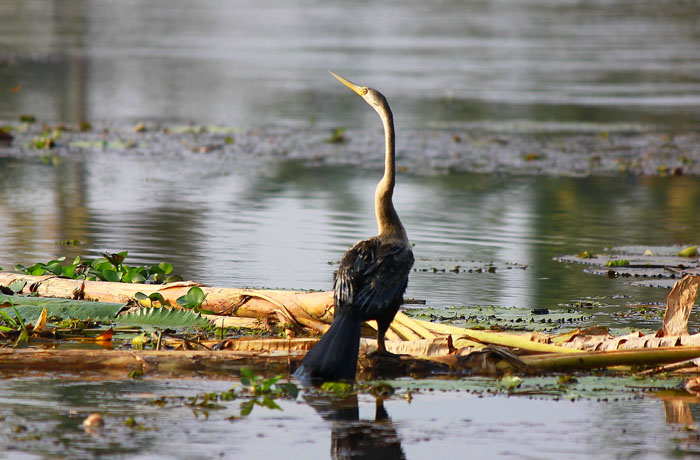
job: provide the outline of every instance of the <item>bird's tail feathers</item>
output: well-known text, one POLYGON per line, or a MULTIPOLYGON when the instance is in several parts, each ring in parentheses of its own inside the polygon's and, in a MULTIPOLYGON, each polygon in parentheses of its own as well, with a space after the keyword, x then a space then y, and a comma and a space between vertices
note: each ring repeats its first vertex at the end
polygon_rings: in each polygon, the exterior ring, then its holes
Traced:
POLYGON ((362 320, 352 315, 340 315, 335 317, 331 326, 316 345, 307 353, 300 366, 293 375, 305 385, 316 385, 326 381, 353 381, 356 373, 362 320))

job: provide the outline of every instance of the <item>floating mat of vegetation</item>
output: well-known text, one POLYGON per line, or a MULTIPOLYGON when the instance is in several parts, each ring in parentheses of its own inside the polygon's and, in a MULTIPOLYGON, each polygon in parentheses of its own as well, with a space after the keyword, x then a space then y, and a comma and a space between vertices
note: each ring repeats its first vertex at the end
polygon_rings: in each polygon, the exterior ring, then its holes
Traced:
POLYGON ((575 327, 590 319, 590 315, 571 309, 563 310, 533 309, 535 310, 513 307, 492 306, 454 306, 446 308, 407 308, 402 311, 414 318, 455 325, 472 329, 485 329, 497 327, 514 331, 551 331, 564 327, 575 327))
POLYGON ((557 376, 529 377, 507 376, 499 380, 494 378, 477 376, 451 380, 425 379, 415 379, 403 378, 387 382, 397 390, 418 391, 464 391, 477 394, 501 394, 559 400, 595 400, 634 399, 646 394, 672 390, 682 390, 683 394, 688 394, 683 388, 683 378, 669 378, 604 375, 575 375, 563 374, 557 376))
POLYGON ((9 305, 14 305, 22 319, 26 322, 32 323, 35 322, 41 313, 43 308, 47 308, 47 317, 59 317, 64 319, 69 318, 82 320, 106 318, 113 319, 126 305, 121 303, 96 302, 54 298, 29 297, 16 295, 14 296, 0 295, 0 305, 8 304, 7 308, 11 310, 6 310, 10 316, 15 316, 14 310, 9 307, 9 305))
POLYGON ((472 260, 448 260, 418 259, 414 265, 414 271, 421 272, 446 273, 495 273, 507 270, 527 270, 527 265, 514 262, 488 262, 472 260))
POLYGON ((575 255, 564 255, 555 257, 554 260, 565 263, 586 264, 585 272, 612 277, 633 278, 633 283, 656 287, 671 287, 675 281, 686 275, 700 275, 700 261, 696 246, 684 247, 662 247, 646 248, 629 246, 612 249, 603 253, 597 254, 585 251, 575 255))

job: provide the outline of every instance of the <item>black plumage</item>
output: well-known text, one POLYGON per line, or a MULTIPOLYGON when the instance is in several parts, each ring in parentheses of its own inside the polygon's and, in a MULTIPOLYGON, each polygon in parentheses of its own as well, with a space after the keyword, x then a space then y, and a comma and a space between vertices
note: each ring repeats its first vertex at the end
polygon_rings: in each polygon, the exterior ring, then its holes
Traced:
POLYGON ((359 345, 361 322, 369 320, 376 320, 378 325, 377 340, 379 349, 384 351, 384 335, 403 301, 403 296, 414 259, 410 246, 401 242, 383 243, 378 236, 356 243, 345 254, 335 275, 334 291, 335 316, 331 327, 304 359, 295 376, 301 380, 312 384, 325 381, 354 380, 356 370, 359 345))

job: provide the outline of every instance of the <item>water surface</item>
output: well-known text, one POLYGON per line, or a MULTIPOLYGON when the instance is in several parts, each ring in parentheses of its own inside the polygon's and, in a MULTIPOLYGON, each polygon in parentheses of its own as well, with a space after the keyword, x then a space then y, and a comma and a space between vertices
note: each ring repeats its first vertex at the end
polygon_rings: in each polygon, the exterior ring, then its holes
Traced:
MULTIPOLYGON (((667 292, 582 273, 581 267, 558 264, 553 255, 625 246, 657 248, 697 243, 700 148, 700 32, 697 2, 502 0, 420 2, 416 0, 360 3, 309 0, 207 1, 5 0, 0 6, 0 125, 12 124, 16 141, 0 145, 0 266, 6 269, 63 255, 97 257, 104 251, 129 250, 128 264, 171 262, 184 277, 218 286, 329 290, 335 265, 349 245, 376 232, 371 197, 381 171, 381 135, 375 113, 327 74, 327 68, 382 91, 391 102, 398 131, 399 178, 394 200, 413 244, 416 261, 407 294, 440 309, 452 305, 495 305, 552 309, 579 300, 597 301, 592 321, 620 328, 659 328, 659 321, 609 315, 630 310, 633 304, 662 301, 667 292), (62 139, 52 152, 37 151, 27 145, 47 124, 93 122, 90 141, 117 141, 134 148, 77 147, 62 139), (195 154, 208 137, 163 135, 163 127, 187 124, 226 126, 236 145, 195 154), (347 126, 348 143, 327 144, 326 132, 347 126), (26 113, 39 120, 27 133, 16 119, 26 113), (146 121, 148 132, 134 134, 131 124, 146 121), (56 244, 79 239, 78 247, 56 244), (495 265, 496 272, 471 270, 495 265)), ((360 436, 385 459, 471 454, 482 457, 547 458, 669 458, 698 454, 694 403, 667 404, 657 399, 563 402, 436 392, 386 400, 383 414, 369 395, 360 396, 341 421, 324 400, 279 401, 283 411, 257 410, 246 420, 228 419, 239 414, 238 402, 208 414, 183 406, 160 409, 145 403, 154 398, 226 390, 232 382, 200 379, 81 381, 54 375, 4 379, 0 392, 0 438, 9 458, 229 458, 323 458, 360 436), (90 435, 80 425, 87 413, 104 412, 106 429, 90 435), (124 426, 130 415, 145 429, 124 426)))
MULTIPOLYGON (((130 250, 128 262, 152 264, 167 260, 185 277, 213 285, 297 289, 331 289, 334 266, 350 244, 376 232, 372 196, 380 172, 330 166, 309 168, 297 162, 261 162, 251 169, 247 160, 210 156, 170 159, 100 155, 62 160, 57 166, 14 159, 0 160, 0 216, 4 230, 0 235, 0 265, 7 269, 64 255, 98 257, 102 251, 130 250), (66 240, 79 240, 81 245, 67 247, 56 243, 66 240)), ((633 245, 654 247, 694 242, 700 221, 694 205, 700 192, 700 183, 693 177, 647 178, 573 178, 528 176, 455 174, 447 176, 400 175, 394 200, 414 246, 416 265, 409 282, 408 296, 424 299, 432 306, 491 304, 529 308, 548 307, 582 298, 622 294, 635 297, 630 301, 656 301, 666 295, 661 291, 628 286, 619 281, 582 274, 580 266, 564 266, 551 259, 558 254, 604 251, 606 247, 633 245), (497 272, 468 273, 468 269, 485 268, 495 263, 497 272)))
POLYGON ((698 455, 697 438, 685 428, 698 415, 697 403, 663 401, 655 398, 612 400, 604 403, 587 400, 568 402, 500 396, 478 396, 463 392, 427 392, 415 394, 410 402, 400 397, 388 398, 379 407, 374 397, 367 395, 340 399, 305 395, 297 401, 276 400, 280 410, 255 407, 249 417, 240 418, 240 400, 222 403, 220 409, 205 410, 184 404, 189 397, 206 392, 228 391, 236 382, 206 380, 81 382, 68 379, 50 379, 39 377, 6 382, 0 392, 2 425, 0 435, 9 458, 51 458, 68 454, 72 458, 147 458, 151 459, 266 458, 422 458, 454 455, 457 451, 470 456, 530 458, 675 458, 679 455, 698 455), (96 409, 104 415, 105 427, 92 430, 82 428, 82 420, 96 409), (167 402, 163 408, 150 403, 164 396, 167 402), (127 427, 124 421, 132 416, 137 427, 127 427))
POLYGON ((386 92, 394 105, 398 126, 439 126, 519 120, 542 123, 642 123, 686 129, 700 122, 700 38, 696 2, 639 2, 631 0, 585 2, 534 0, 519 2, 485 0, 468 3, 446 0, 427 4, 416 0, 353 4, 309 0, 246 2, 234 0, 196 2, 162 0, 151 2, 132 0, 117 6, 106 0, 9 0, 0 5, 0 91, 0 118, 31 112, 49 120, 72 121, 165 119, 253 126, 318 122, 351 125, 376 122, 364 106, 351 103, 325 70, 333 69, 386 92), (15 94, 7 89, 22 86, 15 94))

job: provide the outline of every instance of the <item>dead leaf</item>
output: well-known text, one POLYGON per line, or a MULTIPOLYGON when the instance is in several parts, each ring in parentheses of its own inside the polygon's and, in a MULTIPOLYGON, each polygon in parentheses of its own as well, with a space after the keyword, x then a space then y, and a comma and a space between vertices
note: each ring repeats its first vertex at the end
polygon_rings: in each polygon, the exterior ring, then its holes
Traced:
POLYGON ((504 347, 490 346, 480 350, 474 351, 468 355, 462 358, 464 364, 476 374, 495 375, 510 371, 514 371, 523 372, 531 370, 530 366, 512 353, 504 347))
POLYGON ((102 427, 104 424, 103 416, 99 413, 93 413, 86 417, 83 421, 83 426, 87 428, 92 427, 102 427))
MULTIPOLYGON (((423 339, 407 341, 386 341, 385 344, 388 352, 395 354, 421 357, 430 356, 444 356, 452 353, 456 350, 453 346, 451 336, 431 339, 423 339)), ((376 343, 376 339, 369 339, 361 338, 360 350, 364 353, 371 353, 377 349, 376 343)))
POLYGON ((113 330, 111 327, 110 329, 95 338, 95 342, 99 343, 110 342, 112 341, 113 335, 113 330))
POLYGON ((670 336, 687 335, 688 331, 687 324, 690 313, 695 302, 700 284, 700 276, 687 275, 681 280, 676 283, 667 298, 666 305, 666 309, 663 322, 663 332, 664 336, 670 336))
POLYGON ((39 317, 38 318, 34 327, 32 330, 35 332, 42 332, 46 330, 47 315, 47 311, 45 307, 44 307, 39 317))

